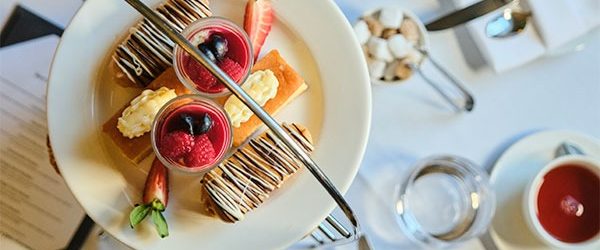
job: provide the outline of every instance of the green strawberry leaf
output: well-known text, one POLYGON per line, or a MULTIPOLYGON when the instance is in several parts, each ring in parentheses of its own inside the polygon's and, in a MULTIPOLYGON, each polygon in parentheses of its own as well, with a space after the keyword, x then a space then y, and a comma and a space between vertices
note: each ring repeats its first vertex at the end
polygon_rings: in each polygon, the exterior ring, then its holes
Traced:
POLYGON ((152 220, 155 225, 158 232, 161 238, 163 238, 169 235, 168 230, 168 226, 164 217, 161 212, 154 209, 153 209, 151 214, 152 220))
POLYGON ((147 216, 151 209, 151 206, 147 205, 136 205, 129 215, 130 225, 133 228, 138 224, 147 216))
POLYGON ((165 206, 164 205, 160 200, 155 198, 151 203, 151 205, 153 209, 161 212, 165 210, 165 206))

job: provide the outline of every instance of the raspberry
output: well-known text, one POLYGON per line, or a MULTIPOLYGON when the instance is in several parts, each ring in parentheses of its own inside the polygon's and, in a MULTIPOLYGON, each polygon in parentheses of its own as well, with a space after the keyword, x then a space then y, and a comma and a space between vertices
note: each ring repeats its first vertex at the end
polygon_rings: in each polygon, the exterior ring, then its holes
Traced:
POLYGON ((227 57, 218 63, 219 67, 232 78, 236 82, 240 80, 244 73, 242 68, 238 63, 227 57))
POLYGON ((186 67, 187 73, 190 78, 200 89, 204 90, 209 89, 217 83, 216 78, 203 66, 201 64, 190 58, 186 67))
POLYGON ((168 158, 172 160, 177 160, 186 155, 191 151, 195 143, 193 136, 183 131, 174 131, 176 132, 169 133, 162 138, 161 143, 159 147, 161 154, 168 158))
POLYGON ((189 153, 185 157, 185 162, 188 167, 201 167, 213 161, 216 156, 216 153, 210 140, 206 134, 201 134, 203 135, 196 136, 194 145, 189 153))

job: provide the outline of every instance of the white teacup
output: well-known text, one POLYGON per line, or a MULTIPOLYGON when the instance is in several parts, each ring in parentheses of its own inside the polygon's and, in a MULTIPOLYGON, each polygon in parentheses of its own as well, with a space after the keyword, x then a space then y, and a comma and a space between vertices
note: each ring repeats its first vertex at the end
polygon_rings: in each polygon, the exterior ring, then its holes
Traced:
POLYGON ((592 157, 580 155, 567 155, 556 158, 543 167, 529 184, 526 189, 524 195, 523 210, 525 219, 531 230, 540 240, 550 246, 563 249, 600 249, 600 232, 596 232, 595 236, 584 241, 573 243, 562 241, 553 236, 544 228, 537 215, 538 207, 538 196, 545 177, 549 172, 557 168, 568 165, 575 165, 587 169, 596 175, 596 177, 600 178, 600 160, 592 157))

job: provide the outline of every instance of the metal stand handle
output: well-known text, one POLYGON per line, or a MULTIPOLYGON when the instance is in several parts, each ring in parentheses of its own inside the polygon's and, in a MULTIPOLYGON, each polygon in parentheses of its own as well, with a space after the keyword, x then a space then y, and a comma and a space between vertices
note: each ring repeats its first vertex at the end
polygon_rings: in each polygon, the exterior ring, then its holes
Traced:
POLYGON ((359 232, 359 224, 352 210, 339 191, 321 169, 299 145, 295 143, 292 139, 278 123, 259 105, 234 81, 204 54, 200 51, 179 33, 175 28, 171 26, 151 9, 139 0, 124 0, 144 16, 150 22, 177 44, 197 61, 207 68, 217 79, 224 83, 226 87, 260 118, 264 123, 302 162, 336 202, 340 208, 354 227, 353 232, 356 238, 359 232))

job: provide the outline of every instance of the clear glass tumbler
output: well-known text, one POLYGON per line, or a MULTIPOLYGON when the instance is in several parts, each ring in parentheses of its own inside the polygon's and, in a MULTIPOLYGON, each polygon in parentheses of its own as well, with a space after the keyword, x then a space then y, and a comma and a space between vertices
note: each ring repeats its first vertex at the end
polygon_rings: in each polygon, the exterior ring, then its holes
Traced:
POLYGON ((446 248, 479 236, 487 230, 495 210, 495 196, 490 187, 489 180, 486 172, 468 160, 460 157, 443 155, 428 157, 418 162, 416 168, 404 183, 398 187, 397 199, 394 208, 397 222, 408 237, 425 247, 434 248, 446 248))

